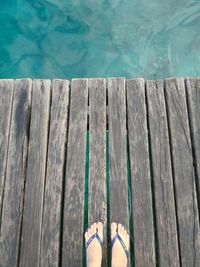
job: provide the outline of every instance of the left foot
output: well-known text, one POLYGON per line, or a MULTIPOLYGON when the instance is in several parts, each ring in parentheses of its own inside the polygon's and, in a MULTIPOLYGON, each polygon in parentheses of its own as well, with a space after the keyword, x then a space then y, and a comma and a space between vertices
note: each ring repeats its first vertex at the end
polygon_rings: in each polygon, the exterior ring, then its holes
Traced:
MULTIPOLYGON (((117 239, 114 244, 112 248, 112 262, 111 266, 114 267, 126 267, 127 265, 127 256, 121 243, 119 239, 117 239)), ((111 226, 111 239, 112 241, 117 233, 118 233, 124 244, 127 251, 129 250, 129 236, 126 230, 123 225, 115 223, 112 223, 111 226)))
MULTIPOLYGON (((87 267, 99 267, 101 266, 102 258, 102 248, 100 243, 98 239, 96 238, 94 238, 88 246, 86 250, 87 256, 87 267)), ((90 227, 85 233, 85 241, 86 245, 88 241, 97 231, 99 237, 102 241, 103 243, 103 224, 100 222, 96 223, 93 223, 90 227)))

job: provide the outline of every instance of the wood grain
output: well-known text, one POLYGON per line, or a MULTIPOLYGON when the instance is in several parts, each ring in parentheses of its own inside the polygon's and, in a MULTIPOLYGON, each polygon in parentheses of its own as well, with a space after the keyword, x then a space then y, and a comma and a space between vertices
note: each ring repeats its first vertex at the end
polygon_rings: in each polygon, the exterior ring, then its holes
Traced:
POLYGON ((108 98, 108 109, 109 131, 109 143, 110 175, 110 219, 111 223, 115 222, 123 224, 129 233, 129 223, 128 200, 128 187, 127 168, 126 145, 126 113, 125 82, 125 78, 111 78, 107 80, 108 98))
MULTIPOLYGON (((106 159, 106 115, 109 129, 109 143, 110 193, 110 221, 122 223, 129 231, 129 211, 133 217, 133 242, 134 266, 187 266, 200 267, 200 230, 199 226, 200 186, 200 79, 169 79, 165 81, 146 81, 146 90, 144 79, 127 80, 125 85, 125 78, 109 78, 107 79, 73 79, 70 85, 67 80, 54 80, 51 101, 51 81, 23 79, 19 80, 0 80, 0 267, 44 267, 61 266, 78 267, 82 266, 82 259, 84 235, 84 204, 87 122, 90 129, 89 162, 88 223, 102 221, 106 226, 107 220, 106 159), (127 166, 127 134, 128 136, 128 156, 130 160, 131 188, 128 187, 127 166), (131 189, 132 193, 132 211, 129 210, 128 193, 131 189), (106 110, 106 96, 108 100, 108 110, 106 110)), ((103 266, 107 266, 107 237, 104 232, 103 266)))
POLYGON ((155 257, 155 253, 153 221, 152 199, 151 190, 150 170, 148 142, 147 125, 146 115, 145 94, 145 85, 143 79, 137 79, 133 80, 127 80, 127 101, 128 123, 128 131, 129 147, 131 171, 132 195, 132 204, 134 239, 134 256, 135 266, 156 266, 155 257))
POLYGON ((150 136, 153 174, 155 199, 156 213, 156 226, 158 242, 159 266, 164 266, 169 267, 176 266, 180 266, 179 257, 177 226, 175 207, 173 183, 171 161, 170 155, 169 138, 167 121, 166 108, 163 87, 163 81, 147 81, 146 86, 148 109, 148 115, 150 136))
POLYGON ((54 267, 59 266, 60 244, 60 234, 62 208, 63 180, 64 173, 65 155, 65 148, 67 135, 68 119, 69 95, 69 82, 66 80, 53 80, 52 99, 50 125, 49 135, 48 152, 47 160, 46 181, 44 201, 44 207, 42 229, 42 235, 41 252, 40 263, 42 267, 54 267))
POLYGON ((69 266, 78 267, 82 266, 82 254, 83 234, 84 212, 84 200, 85 178, 86 147, 87 118, 88 87, 88 83, 87 79, 76 79, 72 80, 71 89, 70 110, 69 129, 67 151, 66 176, 65 189, 64 217, 63 232, 62 261, 62 266, 69 266))
POLYGON ((181 78, 177 79, 169 79, 165 81, 165 90, 167 103, 167 107, 169 119, 169 125, 171 142, 172 158, 173 168, 175 183, 175 192, 177 207, 178 225, 180 249, 181 261, 182 266, 200 266, 200 242, 199 219, 197 204, 193 163, 191 144, 186 101, 184 79, 181 78))
POLYGON ((193 142, 194 154, 194 158, 195 156, 194 162, 196 170, 196 181, 198 202, 199 212, 200 214, 200 79, 196 79, 192 78, 190 79, 186 79, 186 90, 188 98, 189 117, 190 121, 192 138, 193 142))
POLYGON ((26 171, 28 141, 28 139, 30 112, 31 90, 32 82, 28 79, 26 80, 16 80, 14 86, 13 107, 11 120, 9 145, 4 193, 4 198, 2 212, 2 219, 0 235, 0 267, 13 267, 18 266, 18 258, 20 237, 20 233, 23 209, 24 187, 26 171))
POLYGON ((1 224, 1 213, 2 209, 3 193, 5 180, 6 170, 7 154, 8 152, 9 140, 10 124, 12 107, 13 95, 14 84, 14 80, 0 80, 0 226, 1 224))
POLYGON ((128 228, 128 191, 127 178, 126 155, 126 116, 125 93, 125 80, 122 78, 118 78, 114 79, 108 79, 108 107, 109 129, 109 141, 110 169, 110 201, 111 211, 110 217, 111 221, 121 222, 124 226, 128 228))
MULTIPOLYGON (((88 192, 89 190, 88 201, 88 219, 89 225, 94 222, 98 222, 101 221, 106 228, 107 218, 107 209, 106 186, 106 79, 89 79, 89 83, 88 87, 89 93, 89 108, 90 106, 89 115, 90 144, 89 146, 90 150, 89 157, 89 185, 88 192)), ((107 258, 107 243, 106 236, 104 236, 104 247, 103 260, 102 265, 106 267, 107 263, 106 256, 107 258)))
POLYGON ((25 192, 25 196, 24 209, 22 231, 21 246, 19 267, 35 267, 39 266, 40 248, 41 242, 41 232, 42 220, 43 204, 45 179, 48 133, 49 113, 50 106, 51 84, 50 80, 34 80, 33 84, 32 105, 31 114, 30 135, 28 156, 27 173, 25 192))

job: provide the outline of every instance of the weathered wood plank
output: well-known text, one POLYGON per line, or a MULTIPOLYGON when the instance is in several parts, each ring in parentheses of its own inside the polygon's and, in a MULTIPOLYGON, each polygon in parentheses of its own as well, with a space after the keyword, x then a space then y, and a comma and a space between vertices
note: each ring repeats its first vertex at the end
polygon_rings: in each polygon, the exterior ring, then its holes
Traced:
POLYGON ((86 159, 86 143, 87 121, 88 84, 88 79, 76 79, 72 81, 71 87, 70 110, 69 131, 68 138, 67 153, 66 176, 64 212, 63 235, 62 260, 62 266, 69 266, 78 267, 82 266, 82 254, 83 234, 84 212, 85 165, 86 159))
POLYGON ((18 265, 18 259, 20 236, 20 232, 22 217, 23 205, 24 189, 28 144, 28 136, 30 113, 31 90, 32 80, 16 80, 14 87, 13 106, 11 122, 9 147, 8 154, 6 175, 3 206, 2 213, 2 219, 0 237, 0 266, 14 267, 18 265))
POLYGON ((127 180, 126 145, 126 115, 125 92, 125 78, 115 78, 113 79, 108 79, 107 83, 108 91, 108 108, 109 130, 109 144, 110 166, 110 207, 111 205, 110 218, 111 222, 121 222, 127 229, 129 226, 128 203, 128 187, 127 180))
POLYGON ((200 79, 186 79, 186 90, 188 98, 189 118, 190 118, 191 132, 193 140, 194 153, 195 161, 195 165, 197 177, 196 176, 197 182, 196 180, 197 190, 197 195, 198 199, 199 211, 200 213, 200 79))
POLYGON ((59 266, 60 244, 60 232, 62 208, 63 181, 65 158, 65 148, 67 135, 68 119, 69 93, 69 82, 65 80, 53 80, 52 99, 50 125, 49 139, 48 148, 48 154, 46 176, 46 181, 44 203, 44 207, 42 229, 42 235, 41 252, 40 263, 42 267, 53 267, 59 266))
POLYGON ((171 267, 174 266, 180 266, 179 255, 177 229, 174 195, 172 172, 170 153, 169 140, 166 110, 163 87, 163 81, 147 81, 146 84, 147 99, 148 105, 148 114, 152 161, 152 167, 154 183, 156 214, 156 226, 158 242, 158 246, 159 266, 171 267))
POLYGON ((147 125, 146 116, 145 93, 145 85, 143 79, 137 79, 133 80, 127 80, 127 101, 128 123, 128 133, 130 157, 132 192, 132 205, 134 237, 134 256, 135 266, 155 266, 155 250, 154 239, 153 220, 152 201, 151 190, 150 169, 148 145, 147 125))
POLYGON ((27 175, 25 191, 25 197, 24 208, 21 243, 20 258, 19 266, 28 267, 35 267, 39 266, 41 231, 42 222, 43 200, 45 181, 46 162, 48 130, 49 114, 50 105, 51 85, 50 80, 34 80, 33 84, 32 105, 31 115, 30 134, 27 170, 27 175))
MULTIPOLYGON (((89 167, 89 184, 88 189, 89 193, 88 198, 88 219, 89 225, 94 222, 101 221, 106 227, 107 219, 107 208, 106 185, 106 79, 89 79, 89 104, 90 108, 89 119, 90 140, 89 167)), ((107 258, 107 243, 106 236, 104 236, 104 246, 103 261, 102 265, 106 267, 107 265, 106 256, 107 258)))
POLYGON ((109 142, 110 174, 110 222, 121 222, 129 232, 129 223, 128 200, 128 189, 127 166, 126 143, 126 111, 125 82, 125 78, 115 78, 107 80, 108 98, 108 109, 109 131, 109 142))
POLYGON ((1 224, 1 213, 2 209, 3 193, 5 180, 6 170, 7 153, 8 153, 9 140, 10 124, 12 107, 13 93, 14 84, 14 80, 0 80, 0 226, 1 224))
POLYGON ((189 130, 188 118, 185 93, 184 79, 181 78, 177 79, 169 79, 165 81, 165 88, 167 108, 169 119, 169 124, 171 144, 173 169, 175 182, 175 193, 177 210, 177 214, 180 250, 181 262, 182 266, 200 266, 200 242, 199 219, 196 194, 195 183, 190 135, 189 130))

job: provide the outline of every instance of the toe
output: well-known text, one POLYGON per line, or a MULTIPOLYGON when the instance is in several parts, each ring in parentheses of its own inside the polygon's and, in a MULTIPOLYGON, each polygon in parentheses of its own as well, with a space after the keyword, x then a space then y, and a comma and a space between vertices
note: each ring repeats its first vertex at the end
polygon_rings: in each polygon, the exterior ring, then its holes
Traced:
POLYGON ((128 251, 129 249, 129 235, 125 229, 124 242, 126 245, 128 251))
POLYGON ((103 240, 103 226, 102 222, 98 222, 97 227, 98 234, 101 239, 103 240))
POLYGON ((125 230, 123 225, 122 224, 121 231, 122 235, 124 235, 125 230))
POLYGON ((89 227, 87 233, 88 231, 88 236, 92 235, 91 234, 91 226, 89 227))
POLYGON ((126 233, 126 239, 130 240, 129 239, 129 235, 130 234, 126 233))
POLYGON ((93 223, 92 228, 92 234, 94 234, 97 230, 97 224, 95 223, 93 223))
POLYGON ((90 228, 90 233, 93 234, 94 225, 92 224, 90 228))
POLYGON ((103 226, 102 222, 98 222, 97 225, 97 229, 99 233, 103 232, 103 226))
POLYGON ((129 241, 130 243, 129 239, 129 235, 127 233, 126 242, 127 250, 129 250, 129 241))
POLYGON ((111 239, 113 239, 116 234, 117 230, 117 225, 114 221, 111 225, 111 239))
POLYGON ((122 229, 124 237, 126 237, 126 231, 124 227, 124 225, 122 229))
POLYGON ((85 237, 86 243, 89 237, 88 231, 86 231, 84 237, 85 235, 85 237))
POLYGON ((93 235, 92 234, 92 225, 91 225, 88 230, 89 236, 93 235))
POLYGON ((122 225, 120 224, 118 224, 118 226, 117 230, 119 234, 122 234, 122 225))

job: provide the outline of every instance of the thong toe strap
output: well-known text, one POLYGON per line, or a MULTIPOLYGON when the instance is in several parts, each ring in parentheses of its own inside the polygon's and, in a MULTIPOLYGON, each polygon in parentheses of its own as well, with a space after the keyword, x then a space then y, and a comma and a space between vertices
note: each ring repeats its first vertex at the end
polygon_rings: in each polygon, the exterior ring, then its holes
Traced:
POLYGON ((92 241, 96 238, 100 244, 102 246, 103 246, 103 242, 100 237, 99 238, 98 232, 95 232, 89 239, 86 244, 86 249, 92 241))
POLYGON ((124 242, 118 233, 116 233, 116 234, 112 240, 111 243, 111 250, 116 240, 119 240, 122 246, 127 257, 128 258, 129 253, 124 242))

